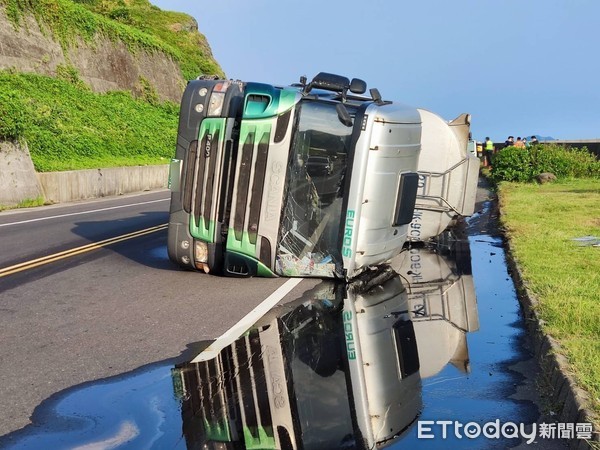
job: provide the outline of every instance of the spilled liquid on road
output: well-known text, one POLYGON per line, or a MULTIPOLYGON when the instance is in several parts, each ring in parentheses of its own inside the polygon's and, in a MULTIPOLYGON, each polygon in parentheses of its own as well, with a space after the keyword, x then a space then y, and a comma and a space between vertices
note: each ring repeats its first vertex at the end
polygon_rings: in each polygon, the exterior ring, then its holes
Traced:
POLYGON ((501 240, 477 228, 478 217, 473 217, 468 239, 445 236, 437 246, 411 248, 394 261, 391 267, 370 273, 351 285, 324 281, 301 297, 271 310, 233 344, 223 349, 218 357, 202 363, 159 364, 133 373, 72 389, 40 406, 34 415, 34 425, 0 439, 0 447, 29 449, 50 448, 102 449, 125 448, 236 449, 240 448, 277 449, 451 448, 507 447, 520 443, 517 439, 491 442, 480 439, 469 440, 448 434, 444 440, 440 429, 432 429, 435 439, 418 439, 418 421, 454 420, 484 422, 496 420, 532 423, 538 414, 535 404, 510 399, 523 378, 510 365, 526 357, 519 342, 524 333, 512 282, 507 274, 501 240))

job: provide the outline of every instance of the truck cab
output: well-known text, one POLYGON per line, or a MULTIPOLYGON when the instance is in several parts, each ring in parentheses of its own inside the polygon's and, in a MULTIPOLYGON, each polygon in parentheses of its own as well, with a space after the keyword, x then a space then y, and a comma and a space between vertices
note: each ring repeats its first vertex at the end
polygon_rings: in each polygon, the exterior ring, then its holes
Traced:
POLYGON ((369 266, 385 262, 399 253, 407 239, 409 224, 413 219, 418 183, 417 167, 421 145, 421 118, 416 108, 383 100, 375 88, 365 97, 366 82, 321 72, 309 83, 303 78, 299 84, 281 87, 260 83, 204 79, 191 81, 185 90, 181 105, 176 155, 171 164, 170 183, 172 193, 168 237, 169 258, 181 267, 234 276, 294 276, 351 279, 369 266))

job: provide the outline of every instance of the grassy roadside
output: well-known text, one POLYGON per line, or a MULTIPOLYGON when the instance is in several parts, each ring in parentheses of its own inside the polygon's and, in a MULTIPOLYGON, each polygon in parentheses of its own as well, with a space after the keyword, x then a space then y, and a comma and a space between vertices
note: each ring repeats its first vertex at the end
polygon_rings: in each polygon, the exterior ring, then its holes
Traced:
POLYGON ((29 208, 33 207, 42 206, 47 204, 44 198, 40 196, 35 198, 27 198, 23 200, 17 204, 13 206, 13 205, 8 206, 0 204, 0 212, 11 209, 29 208))
POLYGON ((600 247, 579 246, 573 239, 585 236, 600 236, 600 179, 573 179, 544 185, 502 182, 499 186, 499 198, 503 225, 528 286, 539 302, 538 312, 544 323, 543 327, 545 332, 557 339, 570 364, 570 368, 579 385, 590 394, 591 405, 597 417, 600 417, 600 247))

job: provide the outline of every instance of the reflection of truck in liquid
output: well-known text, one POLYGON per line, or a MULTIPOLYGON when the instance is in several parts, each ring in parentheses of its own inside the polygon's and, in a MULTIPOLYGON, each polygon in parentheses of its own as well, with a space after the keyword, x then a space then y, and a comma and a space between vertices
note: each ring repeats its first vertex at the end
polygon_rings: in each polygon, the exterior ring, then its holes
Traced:
POLYGON ((179 396, 183 398, 184 432, 190 448, 207 448, 340 449, 347 448, 362 449, 381 448, 405 431, 415 420, 421 408, 419 365, 414 334, 406 308, 406 292, 397 277, 371 293, 347 292, 344 285, 325 282, 292 306, 287 304, 273 311, 259 321, 245 336, 226 348, 215 358, 197 363, 183 365, 174 371, 179 396), (404 309, 401 318, 385 313, 404 309), (367 313, 361 315, 358 307, 366 309, 367 313))
POLYGON ((411 284, 408 299, 411 321, 413 322, 420 356, 422 378, 428 378, 438 373, 449 361, 462 371, 469 371, 469 361, 466 334, 479 330, 477 302, 471 267, 469 246, 467 241, 452 241, 450 246, 441 244, 433 248, 413 246, 393 263, 393 268, 411 284))
POLYGON ((415 330, 408 311, 407 293, 400 278, 392 270, 383 270, 379 278, 370 280, 371 286, 354 292, 351 285, 343 309, 345 338, 354 402, 356 409, 356 419, 364 441, 364 448, 371 449, 384 447, 407 430, 416 420, 422 408, 421 389, 420 360, 415 337, 415 330))
MULTIPOLYGON (((170 184, 172 190, 168 239, 169 258, 183 267, 235 276, 304 276, 352 278, 369 266, 383 263, 399 253, 408 237, 418 189, 424 207, 438 211, 441 207, 427 203, 437 195, 448 197, 447 171, 426 173, 420 180, 436 180, 420 184, 417 171, 424 127, 431 123, 455 146, 462 143, 461 136, 468 127, 468 116, 449 123, 436 121, 420 110, 383 100, 376 89, 365 97, 366 84, 360 80, 322 73, 309 82, 287 87, 219 80, 194 80, 189 83, 182 98, 176 156, 171 163, 170 184), (445 189, 437 189, 436 182, 441 176, 445 189)), ((451 205, 452 214, 469 211, 467 207, 451 205)), ((464 190, 454 175, 452 189, 464 190)), ((444 144, 435 150, 444 155, 444 144)), ((426 240, 428 231, 422 230, 422 238, 426 240)))
POLYGON ((181 365, 173 372, 176 391, 182 400, 183 431, 190 448, 365 449, 384 448, 401 439, 414 423, 423 407, 421 396, 421 379, 436 375, 449 362, 464 370, 469 364, 465 333, 478 329, 477 307, 470 270, 457 266, 453 259, 422 247, 400 263, 399 269, 407 275, 411 286, 408 292, 396 272, 384 268, 364 273, 349 285, 324 282, 304 294, 303 298, 275 308, 262 318, 243 336, 212 359, 196 358, 202 362, 181 365))

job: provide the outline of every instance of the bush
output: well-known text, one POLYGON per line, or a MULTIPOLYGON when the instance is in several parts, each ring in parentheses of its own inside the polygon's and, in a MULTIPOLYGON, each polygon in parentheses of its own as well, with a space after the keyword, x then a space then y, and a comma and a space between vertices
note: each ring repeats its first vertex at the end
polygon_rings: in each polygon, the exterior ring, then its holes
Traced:
POLYGON ((506 181, 526 182, 533 181, 538 174, 547 172, 552 173, 558 178, 573 178, 600 177, 600 163, 586 148, 574 149, 554 144, 540 144, 524 149, 513 147, 507 147, 503 149, 494 156, 492 166, 492 178, 495 182, 506 181))
POLYGON ((139 96, 153 106, 157 106, 161 103, 159 95, 157 91, 149 80, 142 76, 139 76, 137 85, 137 89, 139 96))
POLYGON ((109 18, 128 24, 132 24, 132 20, 130 12, 128 8, 124 7, 119 7, 112 10, 107 14, 109 18))
POLYGON ((68 82, 81 89, 88 89, 88 87, 85 83, 80 77, 79 72, 76 68, 70 65, 65 65, 59 64, 56 68, 56 77, 60 79, 68 82))
POLYGON ((24 111, 23 101, 18 91, 14 90, 0 90, 0 139, 5 140, 11 140, 21 138, 26 127, 27 120, 27 116, 24 111))
POLYGON ((515 147, 506 147, 492 157, 492 178, 496 181, 518 181, 520 182, 532 180, 532 168, 528 151, 515 147))

